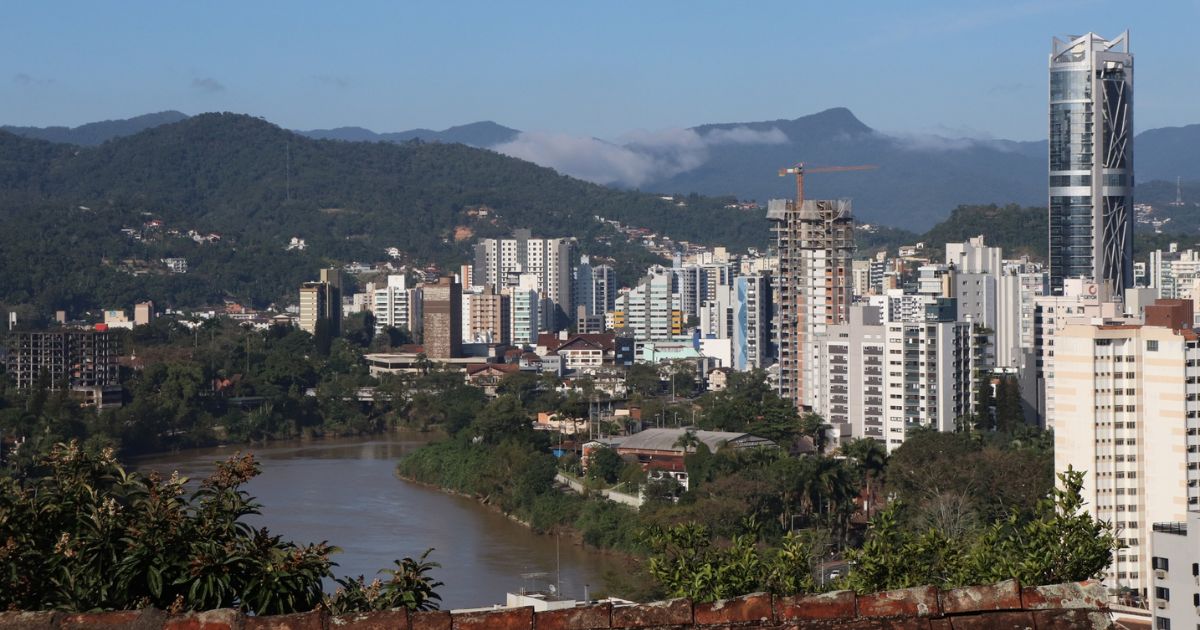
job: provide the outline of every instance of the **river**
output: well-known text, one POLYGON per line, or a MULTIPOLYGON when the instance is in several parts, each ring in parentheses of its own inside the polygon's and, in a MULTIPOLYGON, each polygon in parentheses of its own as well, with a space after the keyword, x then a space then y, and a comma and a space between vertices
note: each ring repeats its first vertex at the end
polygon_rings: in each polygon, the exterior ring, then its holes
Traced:
MULTIPOLYGON (((369 581, 379 569, 391 567, 393 559, 418 556, 429 547, 436 548, 429 558, 443 566, 432 573, 446 585, 438 589, 443 609, 486 606, 504 601, 505 593, 523 588, 541 590, 558 578, 562 594, 582 599, 585 585, 590 585, 593 597, 603 586, 605 572, 621 570, 618 559, 583 549, 564 540, 559 546, 554 536, 539 535, 474 501, 400 480, 394 474, 396 459, 428 442, 421 434, 398 434, 379 437, 279 443, 252 449, 263 471, 244 488, 262 504, 262 514, 247 521, 301 544, 326 540, 343 550, 333 557, 337 577, 365 575, 369 581)), ((194 480, 211 473, 216 460, 225 459, 239 451, 237 447, 189 450, 173 454, 138 458, 133 465, 141 471, 157 470, 166 474, 175 471, 194 480)))

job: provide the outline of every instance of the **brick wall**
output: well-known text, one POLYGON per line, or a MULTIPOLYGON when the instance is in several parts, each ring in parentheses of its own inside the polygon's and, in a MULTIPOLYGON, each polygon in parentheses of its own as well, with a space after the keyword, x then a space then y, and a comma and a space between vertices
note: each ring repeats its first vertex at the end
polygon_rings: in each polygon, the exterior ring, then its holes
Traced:
POLYGON ((0 613, 0 628, 47 629, 135 628, 150 630, 567 630, 647 628, 661 629, 712 628, 810 629, 814 630, 887 628, 898 630, 1055 629, 1114 628, 1100 584, 1092 582, 1021 588, 1014 580, 993 585, 940 591, 930 586, 863 595, 845 591, 809 596, 779 597, 761 593, 712 603, 693 603, 685 598, 616 608, 606 604, 535 613, 531 607, 468 613, 394 611, 332 616, 322 611, 267 617, 245 616, 233 610, 218 610, 175 616, 156 610, 77 614, 49 612, 0 613))

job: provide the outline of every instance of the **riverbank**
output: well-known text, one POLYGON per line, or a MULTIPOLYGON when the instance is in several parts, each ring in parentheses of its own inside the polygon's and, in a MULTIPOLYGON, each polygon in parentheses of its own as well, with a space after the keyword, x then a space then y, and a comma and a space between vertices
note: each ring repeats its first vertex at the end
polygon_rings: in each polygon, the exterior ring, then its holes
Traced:
MULTIPOLYGON (((254 452, 263 472, 244 487, 262 506, 262 514, 248 517, 246 523, 299 542, 328 541, 343 550, 334 556, 338 577, 365 576, 368 582, 394 558, 417 557, 427 549, 435 549, 429 559, 442 565, 433 574, 447 585, 437 590, 443 597, 443 607, 452 608, 502 603, 506 591, 544 589, 548 583, 560 583, 564 593, 581 599, 586 585, 592 594, 614 591, 606 577, 622 572, 627 563, 619 556, 579 544, 563 529, 560 549, 553 536, 535 533, 533 529, 468 496, 445 493, 429 485, 396 480, 396 461, 428 444, 429 436, 413 432, 372 437, 279 441, 254 452)), ((169 456, 138 460, 140 470, 174 471, 197 482, 212 472, 215 462, 233 453, 231 449, 194 449, 169 456)))
POLYGON ((606 584, 612 594, 636 600, 658 597, 657 586, 640 568, 646 556, 641 539, 643 524, 637 511, 594 494, 578 494, 560 486, 553 456, 525 449, 515 444, 487 445, 454 438, 430 443, 404 457, 397 463, 394 474, 398 480, 471 501, 541 536, 557 535, 581 549, 611 557, 621 563, 621 570, 606 576, 606 584))
POLYGON ((164 458, 207 449, 227 449, 252 450, 297 443, 333 443, 340 441, 377 438, 383 436, 426 436, 425 442, 431 442, 446 438, 447 434, 441 427, 417 428, 397 425, 378 431, 355 433, 327 433, 303 432, 297 437, 278 437, 240 442, 236 441, 220 441, 213 443, 182 446, 171 449, 145 452, 134 452, 120 451, 121 458, 133 462, 144 459, 164 458))

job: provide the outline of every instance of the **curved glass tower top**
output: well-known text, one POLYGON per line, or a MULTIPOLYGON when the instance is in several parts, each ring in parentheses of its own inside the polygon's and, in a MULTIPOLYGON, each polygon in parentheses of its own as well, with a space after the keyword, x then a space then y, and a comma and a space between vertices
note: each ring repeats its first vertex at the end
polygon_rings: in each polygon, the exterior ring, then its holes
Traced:
POLYGON ((1060 295, 1065 278, 1085 277, 1097 282, 1105 296, 1123 297, 1124 289, 1132 284, 1133 174, 1133 61, 1127 31, 1111 41, 1090 33, 1065 40, 1054 38, 1049 63, 1049 255, 1052 291, 1060 295))

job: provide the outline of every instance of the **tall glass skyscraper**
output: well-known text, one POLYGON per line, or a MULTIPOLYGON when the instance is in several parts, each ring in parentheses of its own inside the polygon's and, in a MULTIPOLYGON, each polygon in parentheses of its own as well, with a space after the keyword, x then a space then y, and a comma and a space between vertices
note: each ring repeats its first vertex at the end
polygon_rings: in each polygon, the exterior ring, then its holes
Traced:
POLYGON ((1124 289, 1132 285, 1133 177, 1133 61, 1127 31, 1111 41, 1090 33, 1064 41, 1055 37, 1049 63, 1049 251, 1051 289, 1061 295, 1064 278, 1084 277, 1094 280, 1105 297, 1123 297, 1124 289))

